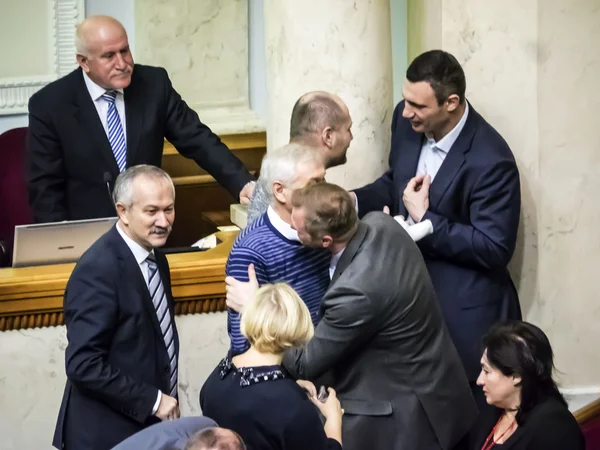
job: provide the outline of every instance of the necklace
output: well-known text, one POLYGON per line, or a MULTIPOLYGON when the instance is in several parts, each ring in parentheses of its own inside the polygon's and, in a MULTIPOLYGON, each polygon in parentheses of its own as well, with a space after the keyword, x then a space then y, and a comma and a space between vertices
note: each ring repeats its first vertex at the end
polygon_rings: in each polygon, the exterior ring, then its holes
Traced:
MULTIPOLYGON (((489 450, 496 445, 496 440, 494 439, 494 435, 496 430, 500 424, 504 416, 501 416, 484 443, 481 450, 489 450)), ((498 438, 500 441, 510 429, 511 430, 515 422, 515 418, 513 418, 506 429, 498 438)))

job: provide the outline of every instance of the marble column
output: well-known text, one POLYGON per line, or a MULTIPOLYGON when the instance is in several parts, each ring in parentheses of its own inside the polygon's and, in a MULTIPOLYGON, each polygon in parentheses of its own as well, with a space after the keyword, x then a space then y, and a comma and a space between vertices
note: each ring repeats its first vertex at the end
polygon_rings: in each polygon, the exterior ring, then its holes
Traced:
POLYGON ((169 73, 173 85, 190 107, 198 112, 202 121, 207 124, 218 134, 228 134, 259 131, 264 131, 264 124, 249 106, 248 57, 248 0, 135 0, 135 62, 164 67, 169 73))
POLYGON ((464 67, 467 79, 467 97, 473 105, 505 138, 513 150, 520 170, 522 193, 522 217, 517 248, 510 269, 519 291, 524 318, 538 325, 548 334, 555 351, 559 378, 564 388, 576 388, 575 393, 600 393, 597 375, 600 369, 596 343, 600 338, 597 268, 600 264, 600 236, 597 231, 600 218, 597 197, 600 187, 600 154, 597 136, 600 95, 597 89, 597 75, 600 71, 600 27, 600 11, 596 0, 574 0, 570 2, 527 0, 509 0, 493 3, 470 0, 408 0, 410 58, 430 48, 442 48, 454 54, 464 67))
POLYGON ((300 2, 293 0, 265 0, 265 25, 267 96, 268 119, 267 124, 268 148, 272 149, 289 142, 289 120, 294 103, 304 93, 315 90, 325 90, 339 95, 348 105, 353 122, 354 139, 349 149, 347 163, 343 166, 331 169, 327 175, 328 180, 349 188, 358 187, 379 177, 386 168, 390 142, 390 125, 393 106, 392 68, 389 0, 376 0, 353 2, 342 0, 307 0, 300 2))

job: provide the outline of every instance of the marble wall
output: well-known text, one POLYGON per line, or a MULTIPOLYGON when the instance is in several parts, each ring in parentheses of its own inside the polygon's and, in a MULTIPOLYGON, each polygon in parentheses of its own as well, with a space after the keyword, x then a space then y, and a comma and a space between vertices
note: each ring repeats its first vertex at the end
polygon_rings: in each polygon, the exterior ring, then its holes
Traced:
MULTIPOLYGON (((65 384, 64 351, 67 345, 66 330, 63 326, 48 328, 0 332, 0 406, 0 421, 1 449, 50 449, 55 424, 65 384)), ((221 313, 178 316, 176 321, 180 337, 179 388, 181 411, 184 416, 200 414, 199 401, 199 391, 205 379, 227 352, 229 341, 226 328, 226 313, 221 313)))
POLYGON ((164 67, 168 72, 175 88, 185 100, 215 132, 220 134, 261 131, 265 128, 256 114, 250 108, 248 70, 248 0, 205 0, 201 1, 187 0, 135 0, 135 32, 136 62, 164 67))
POLYGON ((600 360, 597 356, 597 344, 600 340, 598 289, 594 275, 600 262, 600 235, 597 231, 600 215, 596 194, 600 188, 600 145, 597 135, 600 94, 597 88, 597 79, 600 72, 600 9, 596 0, 574 0, 567 3, 558 1, 514 0, 493 3, 468 0, 409 0, 409 54, 413 57, 425 50, 440 47, 454 54, 463 65, 467 78, 467 96, 474 106, 508 141, 517 159, 521 176, 523 206, 518 248, 511 264, 511 271, 518 286, 525 318, 543 328, 553 343, 560 380, 565 387, 600 392, 600 360))
POLYGON ((289 142, 289 122, 293 105, 302 94, 315 90, 325 90, 339 95, 348 105, 353 122, 354 140, 350 146, 347 165, 329 170, 326 178, 347 188, 358 187, 375 179, 385 171, 389 150, 390 126, 393 103, 392 65, 390 27, 390 0, 377 0, 354 2, 343 0, 328 0, 326 9, 320 0, 265 0, 265 31, 267 70, 268 119, 267 123, 268 149, 274 149, 289 142))

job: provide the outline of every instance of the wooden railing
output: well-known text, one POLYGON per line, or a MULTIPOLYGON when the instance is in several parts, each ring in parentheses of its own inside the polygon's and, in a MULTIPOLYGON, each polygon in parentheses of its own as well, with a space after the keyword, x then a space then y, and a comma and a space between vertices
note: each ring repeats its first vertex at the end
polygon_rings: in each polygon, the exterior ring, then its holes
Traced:
MULTIPOLYGON (((63 295, 67 283, 75 264, 54 265, 19 268, 0 269, 0 331, 63 325, 63 295)), ((176 314, 189 314, 225 311, 225 264, 237 232, 219 232, 216 237, 222 242, 215 248, 202 252, 183 253, 166 255, 170 265, 172 292, 174 297, 176 314)))
POLYGON ((588 422, 599 417, 600 417, 600 398, 596 400, 581 408, 574 412, 574 416, 579 424, 583 425, 588 422))

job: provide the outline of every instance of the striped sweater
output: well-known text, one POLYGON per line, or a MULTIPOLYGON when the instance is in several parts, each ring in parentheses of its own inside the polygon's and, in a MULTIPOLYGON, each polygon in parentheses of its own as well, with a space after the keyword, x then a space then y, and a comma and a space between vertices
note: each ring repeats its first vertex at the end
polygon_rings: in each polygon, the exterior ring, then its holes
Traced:
MULTIPOLYGON (((321 302, 330 281, 328 272, 331 255, 329 251, 321 248, 312 248, 303 246, 300 242, 287 239, 272 225, 266 212, 244 229, 234 243, 226 265, 226 274, 240 281, 248 281, 248 264, 254 264, 259 285, 270 283, 284 282, 290 285, 298 294, 306 304, 310 312, 313 324, 317 325, 319 318, 319 310, 321 302)), ((248 341, 240 334, 240 318, 238 312, 228 309, 228 331, 231 341, 231 350, 235 355, 249 349, 248 341)))

